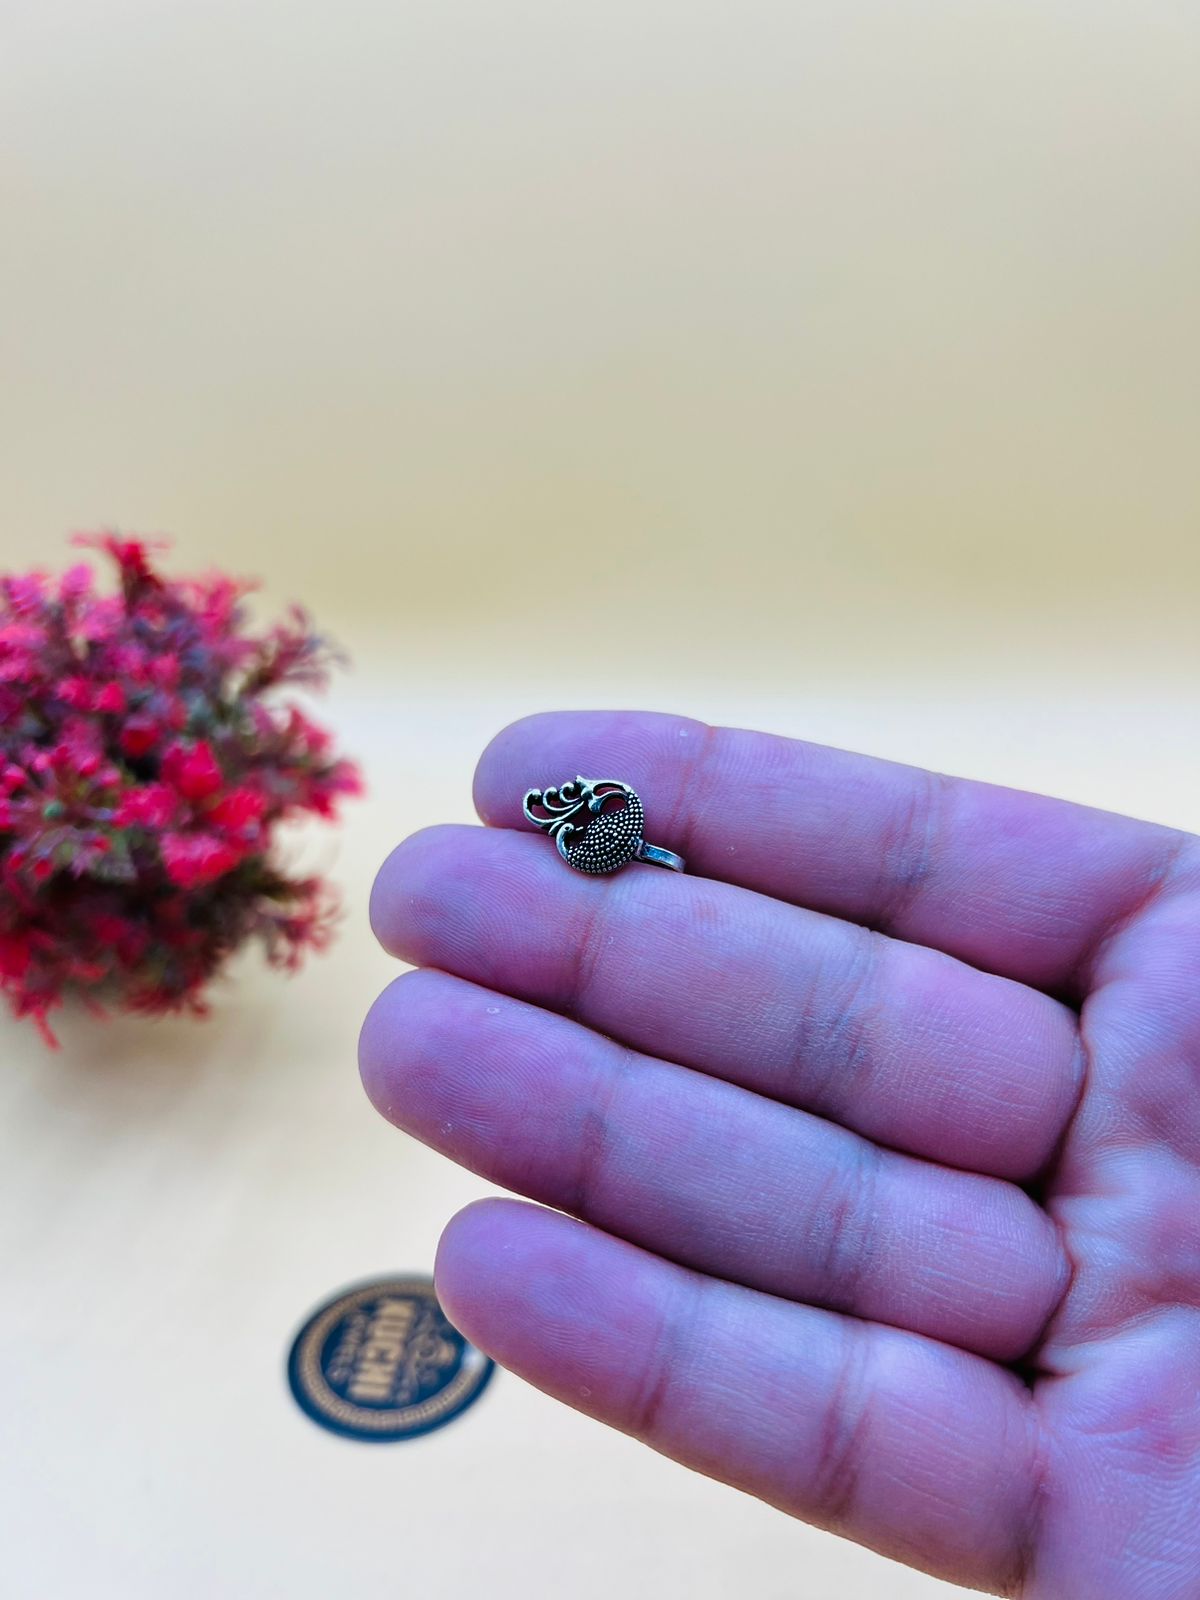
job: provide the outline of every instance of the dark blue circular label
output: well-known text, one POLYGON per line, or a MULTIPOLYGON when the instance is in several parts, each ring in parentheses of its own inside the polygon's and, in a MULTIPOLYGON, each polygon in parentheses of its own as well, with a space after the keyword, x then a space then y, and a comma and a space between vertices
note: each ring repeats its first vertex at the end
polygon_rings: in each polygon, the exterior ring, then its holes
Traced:
POLYGON ((296 1335, 288 1360, 288 1378, 295 1400, 314 1421, 338 1434, 367 1441, 392 1441, 422 1435, 452 1420, 477 1399, 495 1370, 493 1362, 465 1340, 444 1315, 428 1277, 389 1278, 348 1289, 318 1309, 296 1335))

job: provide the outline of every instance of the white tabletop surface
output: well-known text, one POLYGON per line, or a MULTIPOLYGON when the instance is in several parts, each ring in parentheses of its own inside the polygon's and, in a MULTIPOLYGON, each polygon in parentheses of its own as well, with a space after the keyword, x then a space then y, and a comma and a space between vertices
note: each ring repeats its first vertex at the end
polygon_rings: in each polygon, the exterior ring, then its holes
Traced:
MULTIPOLYGON (((122 1600, 358 1596, 729 1596, 912 1600, 952 1591, 800 1524, 658 1457, 501 1372, 476 1406, 434 1436, 387 1446, 362 1446, 321 1432, 293 1404, 282 1371, 290 1336, 309 1310, 344 1283, 393 1271, 428 1271, 442 1221, 486 1186, 381 1122, 361 1095, 353 1058, 360 1015, 393 970, 366 930, 365 903, 373 867, 403 832, 432 820, 469 816, 469 775, 478 748, 499 723, 536 703, 526 688, 504 705, 465 686, 404 706, 401 669, 342 690, 331 707, 347 744, 365 755, 372 794, 350 810, 336 845, 311 843, 345 888, 347 921, 335 949, 290 981, 242 961, 206 1022, 67 1019, 60 1053, 47 1054, 31 1030, 5 1021, 0 1113, 5 1202, 0 1222, 6 1310, 0 1325, 6 1440, 0 1459, 0 1591, 33 1600, 118 1596, 122 1600)), ((1197 752, 1173 735, 1183 708, 1152 704, 1150 685, 1113 709, 959 687, 956 697, 893 684, 876 692, 751 704, 731 690, 724 704, 680 707, 960 769, 1027 782, 1186 823, 1199 823, 1197 752)))

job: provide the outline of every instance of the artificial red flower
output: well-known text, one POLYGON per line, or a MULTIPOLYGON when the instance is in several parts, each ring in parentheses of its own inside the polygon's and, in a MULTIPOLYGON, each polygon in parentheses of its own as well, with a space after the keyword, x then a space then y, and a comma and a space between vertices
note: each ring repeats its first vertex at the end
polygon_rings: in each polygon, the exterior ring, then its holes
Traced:
POLYGON ((119 682, 111 682, 103 685, 96 690, 93 704, 96 711, 120 714, 126 709, 126 698, 124 689, 119 682))
POLYGON ((85 711, 92 708, 94 692, 93 686, 85 679, 77 676, 62 679, 57 686, 58 697, 67 704, 77 709, 85 711))
POLYGON ((121 960, 136 963, 142 959, 150 943, 150 936, 145 927, 128 917, 101 910, 91 917, 92 930, 102 944, 117 954, 121 960))
POLYGON ((173 744, 164 755, 162 769, 164 779, 186 799, 194 802, 208 798, 221 788, 222 772, 210 745, 203 739, 190 748, 180 744, 173 744))
POLYGON ((229 872, 241 860, 241 853, 228 842, 203 833, 191 834, 166 833, 160 841, 160 852, 168 876, 172 882, 183 888, 195 888, 212 882, 229 872))
POLYGON ((48 1017, 69 991, 135 1011, 203 1010, 205 989, 229 953, 249 938, 260 940, 271 963, 294 970, 304 952, 326 946, 337 906, 321 879, 289 876, 274 858, 274 832, 282 819, 305 813, 329 816, 337 799, 361 788, 357 767, 333 754, 331 737, 279 693, 290 688, 319 689, 334 658, 300 610, 261 634, 250 631, 242 603, 251 586, 218 573, 202 580, 167 580, 157 572, 145 542, 102 536, 81 541, 103 549, 118 568, 118 593, 97 594, 90 567, 78 564, 56 580, 43 573, 0 576, 0 986, 17 1015, 31 1017, 49 1039, 48 1017))
POLYGON ((30 965, 31 955, 28 941, 18 936, 4 934, 0 934, 0 979, 7 981, 19 981, 23 979, 30 965))
POLYGON ((128 788, 121 794, 112 819, 116 828, 140 827, 150 829, 162 829, 170 823, 178 810, 179 802, 176 792, 165 783, 152 782, 144 785, 128 788))
POLYGON ((149 754, 155 748, 162 736, 161 726, 152 718, 141 714, 126 718, 117 740, 122 753, 135 758, 149 754))
POLYGON ((230 791, 216 802, 207 812, 206 819, 209 824, 236 834, 243 833, 261 822, 267 807, 266 797, 259 791, 248 787, 242 787, 230 791))

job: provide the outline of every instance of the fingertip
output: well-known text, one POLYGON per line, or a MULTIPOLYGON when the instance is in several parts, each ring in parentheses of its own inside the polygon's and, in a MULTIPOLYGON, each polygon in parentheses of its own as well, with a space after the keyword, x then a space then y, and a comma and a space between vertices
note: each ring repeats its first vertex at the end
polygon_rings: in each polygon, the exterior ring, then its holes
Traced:
POLYGON ((479 1347, 492 1353, 497 1310, 503 1318, 504 1302, 520 1291, 520 1265, 517 1259, 522 1222, 539 1213, 541 1208, 505 1198, 489 1197, 474 1201, 453 1216, 443 1230, 436 1251, 434 1267, 435 1290, 442 1307, 455 1327, 479 1347))
POLYGON ((704 724, 660 713, 623 710, 546 711, 521 718, 501 730, 486 747, 477 766, 473 787, 476 810, 487 826, 514 827, 523 825, 522 800, 528 789, 559 784, 581 773, 590 777, 609 777, 633 783, 645 797, 662 789, 688 740, 704 733, 704 724))
POLYGON ((566 714, 552 711, 529 714, 506 725, 488 742, 477 763, 473 781, 473 800, 477 814, 485 825, 495 827, 517 825, 522 819, 521 803, 526 792, 544 781, 528 773, 530 756, 552 731, 555 723, 566 714))
POLYGON ((447 985, 453 982, 443 974, 428 970, 410 970, 399 975, 380 994, 366 1013, 358 1037, 358 1063, 361 1082, 371 1104, 386 1119, 401 1126, 405 1086, 429 1052, 430 1022, 444 1010, 448 997, 447 985))
POLYGON ((389 1059, 389 1044, 391 1036, 389 997, 393 988, 402 981, 405 974, 381 993, 369 1008, 360 1027, 357 1044, 357 1057, 360 1081, 370 1103, 382 1115, 387 1116, 386 1101, 385 1065, 389 1059))
POLYGON ((478 831, 463 824, 437 824, 415 832, 395 847, 382 864, 371 887, 368 915, 373 934, 386 952, 401 959, 419 960, 419 931, 437 916, 462 849, 463 833, 478 831))
POLYGON ((523 743, 527 737, 525 730, 528 724, 536 723, 547 714, 543 713, 515 720, 505 726, 490 739, 477 761, 472 781, 472 798, 477 815, 486 826, 503 826, 512 816, 512 806, 506 780, 514 765, 512 745, 523 743))

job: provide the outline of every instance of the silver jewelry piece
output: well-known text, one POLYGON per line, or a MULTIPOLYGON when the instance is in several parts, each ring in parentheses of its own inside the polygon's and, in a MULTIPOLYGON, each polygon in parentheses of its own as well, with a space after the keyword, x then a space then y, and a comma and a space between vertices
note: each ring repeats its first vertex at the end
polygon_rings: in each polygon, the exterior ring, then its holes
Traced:
POLYGON ((686 870, 683 858, 668 850, 648 843, 643 839, 644 809, 638 795, 629 785, 615 780, 593 780, 579 776, 561 786, 527 791, 523 803, 524 814, 531 823, 554 838, 559 854, 573 869, 592 875, 612 873, 634 859, 678 871, 686 870), (608 802, 623 802, 619 807, 608 802))

